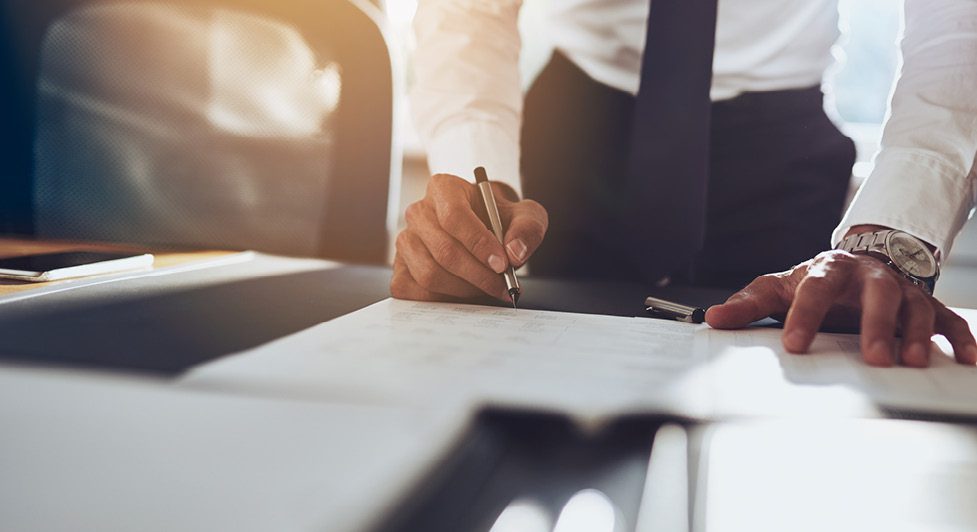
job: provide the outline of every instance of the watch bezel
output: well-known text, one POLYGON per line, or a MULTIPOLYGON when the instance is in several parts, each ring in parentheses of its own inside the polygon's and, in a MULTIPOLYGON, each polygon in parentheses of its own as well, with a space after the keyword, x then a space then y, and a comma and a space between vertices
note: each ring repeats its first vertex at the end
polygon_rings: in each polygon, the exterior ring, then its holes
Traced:
POLYGON ((928 280, 932 279, 934 281, 938 278, 940 270, 938 261, 933 253, 926 244, 919 239, 912 235, 903 231, 893 230, 885 236, 883 243, 883 248, 890 262, 900 271, 907 276, 923 280, 928 280), (912 240, 919 249, 924 251, 931 267, 932 275, 922 276, 913 273, 904 268, 900 262, 891 245, 892 241, 897 238, 912 240))

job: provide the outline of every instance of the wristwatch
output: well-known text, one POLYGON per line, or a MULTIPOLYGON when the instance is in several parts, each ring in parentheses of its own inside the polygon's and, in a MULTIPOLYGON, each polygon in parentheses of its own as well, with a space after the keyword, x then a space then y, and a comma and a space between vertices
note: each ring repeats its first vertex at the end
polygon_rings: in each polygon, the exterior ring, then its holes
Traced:
POLYGON ((931 296, 939 275, 939 264, 935 256, 923 242, 915 237, 902 231, 887 229, 873 232, 854 234, 843 239, 836 248, 855 254, 864 254, 878 258, 914 284, 924 289, 931 296))

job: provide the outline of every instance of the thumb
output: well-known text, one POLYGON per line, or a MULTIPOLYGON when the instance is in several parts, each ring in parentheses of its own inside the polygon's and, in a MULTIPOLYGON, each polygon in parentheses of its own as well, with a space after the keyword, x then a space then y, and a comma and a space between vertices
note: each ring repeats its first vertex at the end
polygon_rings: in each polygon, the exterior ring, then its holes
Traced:
POLYGON ((545 209, 539 203, 532 200, 523 200, 509 205, 507 209, 508 221, 504 241, 507 254, 512 265, 517 268, 523 265, 536 250, 543 240, 548 227, 548 215, 545 209))
POLYGON ((706 311, 705 320, 710 326, 719 329, 731 329, 744 327, 755 321, 765 318, 773 314, 786 312, 790 305, 790 300, 782 295, 789 284, 785 276, 775 274, 758 277, 746 287, 731 296, 725 303, 711 307, 706 311))

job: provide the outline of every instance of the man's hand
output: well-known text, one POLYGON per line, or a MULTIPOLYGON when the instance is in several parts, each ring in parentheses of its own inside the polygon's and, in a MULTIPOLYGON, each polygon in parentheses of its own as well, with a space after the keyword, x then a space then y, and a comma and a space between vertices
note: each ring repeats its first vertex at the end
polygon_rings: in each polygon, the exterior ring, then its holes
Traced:
POLYGON ((823 322, 852 325, 861 324, 861 350, 865 362, 874 366, 891 366, 896 359, 906 366, 923 367, 928 366, 932 335, 936 333, 945 336, 952 346, 957 362, 972 365, 977 364, 977 344, 965 320, 877 259, 836 250, 826 252, 785 272, 761 276, 720 305, 710 308, 705 315, 707 323, 716 328, 724 329, 744 327, 753 321, 769 316, 782 317, 786 314, 782 339, 785 348, 792 353, 806 353, 823 322), (895 336, 899 330, 902 335, 902 348, 895 359, 895 336))
POLYGON ((517 268, 525 263, 542 241, 548 226, 548 215, 541 205, 531 200, 519 200, 512 188, 497 182, 491 183, 505 230, 504 247, 476 214, 484 210, 481 197, 475 185, 457 176, 440 174, 431 178, 424 198, 410 205, 406 212, 407 228, 397 236, 391 294, 397 298, 418 300, 447 301, 474 297, 484 294, 506 301, 510 299, 501 275, 510 264, 517 268))

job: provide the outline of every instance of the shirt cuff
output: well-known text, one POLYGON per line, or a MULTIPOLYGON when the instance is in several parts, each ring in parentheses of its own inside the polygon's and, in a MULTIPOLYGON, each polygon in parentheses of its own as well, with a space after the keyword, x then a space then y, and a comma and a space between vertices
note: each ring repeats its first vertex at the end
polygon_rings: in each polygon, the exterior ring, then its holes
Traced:
POLYGON ((429 171, 433 174, 445 173, 455 175, 474 182, 473 169, 479 166, 484 166, 490 180, 503 182, 511 187, 521 196, 521 187, 519 169, 519 143, 495 124, 480 122, 466 121, 465 123, 444 127, 428 142, 427 149, 429 171))
POLYGON ((836 246, 852 226, 867 224, 884 226, 909 233, 935 246, 946 258, 957 234, 968 218, 975 199, 972 176, 961 176, 938 158, 926 153, 907 150, 883 150, 876 159, 873 172, 860 188, 847 212, 832 235, 832 241, 836 246))

